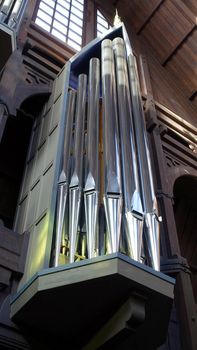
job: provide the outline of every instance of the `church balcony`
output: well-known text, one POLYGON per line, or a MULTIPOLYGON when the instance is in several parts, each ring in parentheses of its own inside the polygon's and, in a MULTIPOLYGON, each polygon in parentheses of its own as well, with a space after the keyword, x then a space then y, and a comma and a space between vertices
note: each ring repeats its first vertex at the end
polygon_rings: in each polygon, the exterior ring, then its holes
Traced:
POLYGON ((53 336, 58 338, 58 342, 64 343, 71 349, 94 349, 98 348, 115 349, 118 344, 129 344, 141 349, 145 346, 155 348, 165 341, 173 298, 174 279, 137 262, 120 253, 116 253, 105 256, 89 259, 80 262, 43 270, 37 273, 14 297, 11 304, 11 319, 24 329, 34 331, 34 334, 39 333, 48 338, 53 336))

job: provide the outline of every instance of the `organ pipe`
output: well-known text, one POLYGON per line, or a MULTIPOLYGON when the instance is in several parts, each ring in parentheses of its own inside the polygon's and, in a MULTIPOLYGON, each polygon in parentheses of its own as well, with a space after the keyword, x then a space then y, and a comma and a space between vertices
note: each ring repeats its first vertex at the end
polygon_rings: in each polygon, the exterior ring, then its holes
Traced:
POLYGON ((85 183, 84 191, 85 211, 86 222, 87 236, 87 241, 88 257, 91 258, 98 255, 98 249, 99 251, 98 242, 98 220, 99 198, 99 107, 100 85, 100 62, 98 58, 93 58, 90 60, 89 75, 88 98, 87 128, 87 152, 86 156, 87 162, 87 175, 85 183))
POLYGON ((101 43, 102 65, 102 89, 103 121, 103 136, 104 158, 104 203, 107 226, 109 241, 109 248, 110 252, 116 252, 119 250, 122 209, 122 197, 121 178, 120 155, 119 140, 118 123, 117 100, 116 92, 115 73, 113 49, 111 40, 107 39, 101 43))
MULTIPOLYGON (((101 42, 101 60, 96 57, 90 58, 88 63, 89 69, 85 68, 88 75, 79 74, 77 92, 68 92, 67 122, 65 132, 64 161, 58 184, 55 257, 55 266, 57 266, 61 246, 63 226, 67 198, 69 195, 69 236, 70 262, 74 263, 77 251, 77 259, 87 257, 91 259, 99 255, 118 252, 122 249, 131 258, 139 262, 150 263, 155 270, 160 270, 159 225, 157 202, 154 188, 152 167, 141 99, 136 61, 128 40, 117 37, 113 40, 105 39, 101 42), (99 246, 99 242, 104 241, 99 235, 99 210, 104 205, 107 238, 105 248, 99 246), (70 160, 72 126, 75 117, 74 140, 72 151, 72 166, 70 160), (85 217, 85 222, 83 226, 83 239, 78 239, 79 226, 82 226, 80 217, 85 217), (102 103, 102 123, 100 119, 99 107, 100 99, 102 103), (99 156, 99 144, 101 140, 103 157, 99 156), (102 199, 100 186, 101 181, 104 185, 102 199), (142 258, 142 252, 148 251, 148 256, 142 258), (87 132, 84 130, 87 119, 87 132), (102 124, 101 135, 99 127, 100 123, 102 124), (146 240, 142 240, 144 232, 146 240), (76 112, 75 109, 75 94, 76 96, 76 112), (81 250, 76 248, 81 244, 81 250)), ((105 225, 101 223, 100 228, 105 229, 105 225)))
POLYGON ((76 108, 75 131, 74 145, 73 156, 73 160, 74 164, 69 187, 69 228, 70 250, 70 262, 74 262, 74 258, 76 250, 77 232, 78 231, 79 219, 81 200, 81 196, 83 185, 83 161, 84 139, 84 131, 86 111, 86 97, 87 79, 87 75, 81 74, 79 77, 78 82, 77 101, 76 108))
POLYGON ((152 170, 146 130, 140 93, 139 82, 137 71, 136 59, 133 55, 129 55, 128 59, 129 75, 131 91, 131 96, 136 139, 137 140, 138 156, 138 161, 140 174, 140 178, 142 191, 143 205, 145 213, 145 219, 146 227, 145 231, 146 235, 146 241, 149 252, 152 267, 156 270, 160 270, 160 260, 159 237, 159 219, 158 214, 157 201, 155 195, 152 170))
POLYGON ((122 167, 123 196, 124 200, 124 215, 125 229, 129 255, 133 259, 140 261, 142 240, 143 220, 143 213, 139 183, 139 179, 137 165, 136 150, 132 117, 132 112, 127 68, 126 53, 124 41, 122 38, 115 38, 113 41, 113 47, 115 56, 117 84, 118 106, 119 116, 120 136, 122 167))
POLYGON ((65 212, 67 200, 69 180, 70 162, 70 152, 71 148, 72 130, 74 117, 75 105, 76 93, 71 90, 68 93, 68 106, 66 114, 66 118, 65 135, 64 139, 63 160, 63 165, 62 170, 60 174, 58 184, 57 205, 56 234, 55 251, 54 266, 58 266, 59 255, 60 253, 62 241, 63 226, 65 217, 65 212))

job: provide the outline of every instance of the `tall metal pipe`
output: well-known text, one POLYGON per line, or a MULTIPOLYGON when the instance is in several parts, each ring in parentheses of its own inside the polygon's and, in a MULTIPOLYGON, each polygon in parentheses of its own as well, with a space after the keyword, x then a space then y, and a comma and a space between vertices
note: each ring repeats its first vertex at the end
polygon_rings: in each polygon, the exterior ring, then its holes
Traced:
POLYGON ((152 266, 155 270, 160 270, 160 255, 159 232, 158 212, 157 207, 157 201, 155 195, 152 170, 149 150, 143 111, 141 100, 136 60, 133 55, 129 55, 128 60, 129 78, 130 82, 131 94, 135 132, 137 143, 138 157, 140 173, 141 184, 143 203, 145 213, 146 233, 146 239, 152 266))
POLYGON ((116 90, 115 75, 113 51, 111 39, 104 39, 101 45, 102 49, 102 86, 103 108, 103 112, 104 158, 104 173, 105 177, 104 184, 104 203, 108 234, 109 236, 109 244, 111 252, 117 252, 119 249, 120 233, 122 210, 122 200, 121 175, 119 141, 118 124, 117 105, 116 90))
POLYGON ((86 222, 87 236, 87 241, 88 257, 91 258, 98 255, 98 224, 99 194, 99 107, 100 85, 100 62, 98 58, 93 58, 90 60, 89 73, 88 98, 87 134, 87 150, 86 154, 87 164, 87 175, 85 183, 84 191, 85 211, 86 222))
POLYGON ((1 6, 0 13, 0 20, 1 22, 5 22, 7 18, 11 13, 11 11, 10 11, 13 7, 15 4, 16 0, 5 0, 1 6))
POLYGON ((136 153, 135 139, 132 118, 132 114, 129 84, 127 66, 126 53, 124 41, 122 38, 115 38, 113 41, 113 48, 115 56, 118 101, 119 121, 120 132, 122 169, 123 196, 124 200, 124 217, 126 237, 127 238, 128 252, 131 258, 140 261, 142 240, 143 222, 143 211, 142 207, 139 183, 136 153))
POLYGON ((56 234, 55 249, 54 266, 58 266, 59 257, 62 241, 63 225, 65 216, 65 212, 67 199, 69 180, 70 160, 70 153, 72 134, 72 130, 74 117, 76 93, 71 90, 68 93, 68 105, 66 115, 65 137, 64 139, 63 162, 63 166, 60 175, 58 183, 57 206, 57 213, 56 234))
POLYGON ((69 229, 70 251, 70 263, 74 262, 74 258, 76 249, 76 242, 79 219, 79 216, 81 200, 81 195, 83 183, 83 160, 84 138, 84 130, 86 107, 86 96, 87 80, 87 76, 83 74, 80 74, 78 80, 77 102, 76 109, 75 136, 74 139, 74 149, 73 156, 74 164, 69 187, 69 229))
POLYGON ((24 12, 25 8, 27 4, 27 1, 25 0, 17 0, 14 6, 9 19, 8 24, 10 27, 15 29, 16 30, 19 25, 21 18, 24 12))

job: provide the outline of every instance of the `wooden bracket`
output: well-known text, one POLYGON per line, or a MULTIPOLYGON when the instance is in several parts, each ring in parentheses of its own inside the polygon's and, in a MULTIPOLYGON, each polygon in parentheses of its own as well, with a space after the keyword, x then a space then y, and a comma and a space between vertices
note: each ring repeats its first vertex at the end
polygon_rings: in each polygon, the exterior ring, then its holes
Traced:
POLYGON ((116 345, 121 341, 123 341, 134 333, 138 327, 142 325, 145 320, 145 307, 146 297, 137 292, 132 294, 128 300, 116 311, 110 319, 88 343, 81 350, 92 350, 98 348, 105 349, 109 349, 113 348, 115 343, 116 345))
POLYGON ((174 255, 173 257, 169 259, 165 259, 161 260, 161 271, 167 274, 176 274, 182 271, 189 274, 191 273, 190 270, 187 260, 183 257, 178 255, 174 255))

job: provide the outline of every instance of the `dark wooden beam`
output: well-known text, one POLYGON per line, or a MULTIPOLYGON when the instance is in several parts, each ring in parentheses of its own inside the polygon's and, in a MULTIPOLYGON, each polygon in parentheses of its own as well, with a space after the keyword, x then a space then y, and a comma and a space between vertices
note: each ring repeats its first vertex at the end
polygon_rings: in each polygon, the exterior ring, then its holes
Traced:
POLYGON ((183 127, 178 123, 174 121, 169 117, 164 114, 164 113, 157 111, 157 116, 159 121, 166 127, 171 129, 178 133, 183 139, 187 140, 188 143, 196 143, 197 141, 197 136, 193 133, 189 132, 186 128, 183 127))
POLYGON ((52 90, 52 85, 56 74, 52 72, 41 64, 38 63, 28 57, 23 55, 20 49, 17 49, 11 56, 6 65, 2 75, 0 89, 0 100, 3 100, 6 105, 9 106, 9 113, 15 116, 23 101, 34 95, 43 95, 49 96, 52 90), (28 78, 30 73, 31 75, 32 79, 31 82, 28 78))
POLYGON ((47 50, 58 58, 64 63, 72 57, 76 52, 73 48, 73 51, 71 48, 57 40, 50 34, 40 28, 34 23, 32 22, 30 27, 28 29, 28 38, 29 38, 35 41, 37 45, 41 45, 41 46, 44 52, 45 48, 47 53, 47 50))
MULTIPOLYGON (((179 143, 178 145, 172 138, 169 138, 166 134, 165 136, 162 143, 163 147, 163 149, 168 151, 171 154, 175 156, 186 165, 190 166, 194 169, 197 169, 196 155, 192 152, 190 151, 194 157, 194 158, 189 156, 185 154, 185 151, 183 154, 183 148, 182 150, 178 150, 181 148, 179 143), (180 147, 177 147, 178 146, 180 147)), ((189 148, 188 151, 189 153, 189 148)))
POLYGON ((83 37, 83 47, 96 37, 96 7, 94 2, 90 0, 87 0, 84 5, 85 5, 84 12, 84 21, 83 32, 84 30, 83 37))
POLYGON ((156 101, 155 100, 155 105, 156 109, 160 111, 170 118, 176 122, 180 125, 181 125, 187 130, 191 132, 192 134, 197 135, 197 128, 192 125, 192 124, 188 122, 177 114, 171 111, 171 110, 160 103, 156 101))
POLYGON ((197 96, 197 90, 196 90, 191 94, 190 98, 189 96, 190 101, 193 101, 197 96))
POLYGON ((162 66, 164 66, 170 61, 173 56, 177 51, 183 44, 192 33, 197 27, 195 23, 191 24, 191 27, 177 43, 171 50, 169 53, 161 63, 162 63, 162 66))
POLYGON ((153 6, 152 10, 148 15, 148 16, 144 18, 144 21, 142 25, 141 23, 141 26, 137 29, 136 33, 139 34, 142 32, 142 31, 146 26, 155 14, 157 12, 164 1, 165 0, 158 0, 158 2, 153 6))

